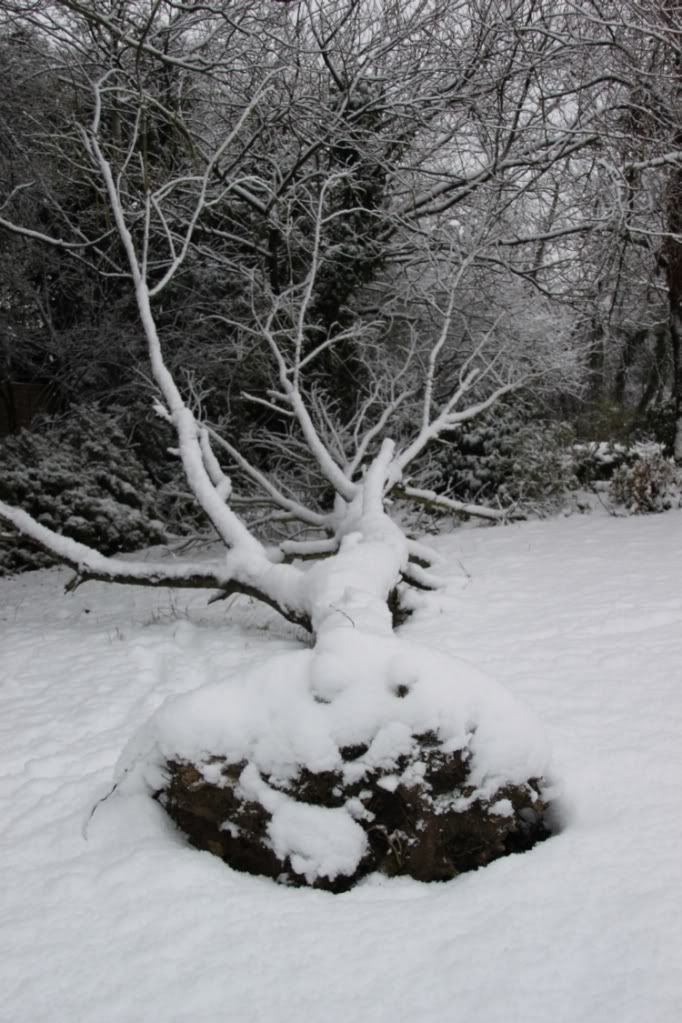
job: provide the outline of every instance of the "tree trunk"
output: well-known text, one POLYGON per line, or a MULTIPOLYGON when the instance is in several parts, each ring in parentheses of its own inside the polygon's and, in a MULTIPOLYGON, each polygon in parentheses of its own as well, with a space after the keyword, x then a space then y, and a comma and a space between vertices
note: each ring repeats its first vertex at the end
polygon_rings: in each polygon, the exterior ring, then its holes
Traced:
MULTIPOLYGON (((668 290, 670 336, 673 371, 672 391, 675 425, 673 452, 676 460, 682 463, 682 271, 682 170, 678 169, 673 172, 669 188, 668 205, 668 231, 664 244, 665 267, 668 290)), ((682 145, 682 134, 677 141, 682 145)))
POLYGON ((196 847, 214 853, 235 869, 271 877, 282 883, 343 892, 373 871, 425 881, 444 881, 511 853, 524 851, 551 834, 543 745, 534 735, 533 718, 509 696, 472 668, 394 634, 387 600, 407 555, 405 535, 385 514, 349 512, 349 527, 337 555, 315 565, 306 576, 306 587, 315 636, 315 647, 277 656, 245 677, 205 687, 167 705, 142 731, 120 778, 123 790, 142 781, 196 847))

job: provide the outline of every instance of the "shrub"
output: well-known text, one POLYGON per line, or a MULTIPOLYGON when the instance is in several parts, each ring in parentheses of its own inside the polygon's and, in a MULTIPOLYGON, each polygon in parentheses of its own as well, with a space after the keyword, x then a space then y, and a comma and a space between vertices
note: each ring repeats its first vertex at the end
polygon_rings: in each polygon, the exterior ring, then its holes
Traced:
POLYGON ((594 441, 586 443, 580 443, 572 445, 570 454, 574 474, 578 482, 582 486, 590 488, 601 482, 610 480, 616 471, 626 464, 631 457, 630 450, 625 444, 608 441, 594 441))
MULTIPOLYGON (((89 405, 72 410, 67 417, 45 417, 37 429, 6 438, 0 443, 0 499, 25 510, 46 526, 109 554, 136 549, 167 540, 169 533, 161 518, 169 519, 174 532, 183 532, 182 515, 174 514, 175 488, 169 483, 157 489, 125 429, 125 414, 119 409, 102 410, 96 406, 89 405)), ((51 557, 17 535, 4 532, 0 538, 0 575, 51 564, 51 557)))
POLYGON ((623 507, 633 514, 660 512, 681 505, 682 477, 673 460, 664 456, 661 445, 653 442, 634 444, 629 453, 629 460, 618 468, 612 477, 609 490, 609 496, 614 503, 623 507))
POLYGON ((533 409, 523 405, 503 405, 487 414, 466 424, 453 439, 441 445, 434 459, 430 485, 435 490, 446 491, 457 499, 505 507, 519 506, 526 509, 552 506, 568 491, 577 487, 570 454, 570 445, 573 438, 571 428, 565 424, 533 417, 533 409))

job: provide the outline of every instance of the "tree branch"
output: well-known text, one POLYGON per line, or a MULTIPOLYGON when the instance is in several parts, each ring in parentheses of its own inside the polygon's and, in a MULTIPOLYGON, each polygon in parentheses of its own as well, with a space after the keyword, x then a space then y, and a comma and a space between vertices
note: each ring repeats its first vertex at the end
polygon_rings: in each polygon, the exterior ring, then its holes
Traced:
POLYGON ((245 595, 267 604, 290 622, 311 631, 310 619, 307 613, 276 599, 270 594, 254 585, 236 579, 223 568, 200 562, 161 562, 125 560, 106 556, 74 539, 61 535, 39 523, 25 512, 0 501, 0 517, 12 525, 30 539, 38 543, 75 571, 75 575, 65 587, 67 592, 72 592, 84 582, 97 581, 149 587, 219 589, 223 598, 238 594, 245 595))
POLYGON ((525 515, 517 511, 496 509, 471 503, 461 502, 429 490, 417 488, 407 485, 398 484, 391 489, 391 496, 399 498, 404 498, 429 507, 434 507, 460 515, 482 518, 490 521, 503 522, 513 519, 524 519, 525 515))

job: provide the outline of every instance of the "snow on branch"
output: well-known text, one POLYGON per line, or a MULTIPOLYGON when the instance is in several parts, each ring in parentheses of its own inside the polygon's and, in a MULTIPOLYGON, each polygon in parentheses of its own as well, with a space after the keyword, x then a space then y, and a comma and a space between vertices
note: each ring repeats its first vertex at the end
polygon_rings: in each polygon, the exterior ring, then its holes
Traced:
POLYGON ((251 557, 266 560, 264 548, 227 505, 219 489, 222 483, 216 486, 204 461, 200 439, 200 429, 192 412, 186 405, 172 376, 165 363, 151 303, 151 294, 127 223, 119 189, 114 177, 111 165, 105 156, 97 137, 100 115, 100 82, 95 91, 97 100, 92 131, 84 138, 90 153, 102 176, 116 226, 127 257, 134 283, 139 314, 147 341, 152 373, 161 391, 178 437, 180 455, 187 480, 197 500, 227 546, 250 552, 251 557))
POLYGON ((389 485, 393 486, 401 480, 408 465, 420 455, 431 441, 445 433, 454 431, 463 423, 478 416, 493 406, 505 395, 518 389, 524 381, 521 377, 510 379, 498 385, 486 398, 459 409, 455 408, 473 387, 475 383, 482 379, 484 373, 475 366, 461 379, 460 384, 455 393, 436 417, 421 428, 416 437, 401 451, 396 454, 389 473, 389 485))
POLYGON ((475 517, 498 522, 507 521, 511 518, 520 519, 526 517, 518 511, 498 509, 466 502, 461 502, 431 490, 418 488, 408 485, 396 485, 391 492, 394 497, 405 498, 420 504, 431 506, 469 517, 475 517))
MULTIPOLYGON (((310 631, 310 618, 304 610, 277 599, 255 585, 234 577, 227 568, 210 562, 138 561, 105 556, 84 544, 69 537, 61 535, 39 523, 27 513, 0 501, 0 517, 30 539, 38 543, 75 571, 76 575, 66 587, 69 592, 86 581, 100 581, 152 587, 218 589, 223 597, 242 594, 266 603, 289 621, 310 631)), ((297 571, 289 566, 271 566, 289 571, 297 571)))
POLYGON ((385 439, 378 455, 372 461, 367 472, 363 489, 363 515, 377 515, 383 513, 383 492, 392 458, 394 453, 395 445, 391 439, 385 439))
POLYGON ((313 511, 294 499, 288 497, 281 492, 269 477, 252 465, 244 455, 214 430, 209 430, 210 435, 225 451, 240 469, 267 494, 274 504, 303 523, 319 528, 331 528, 332 521, 330 516, 313 511))
POLYGON ((94 245, 98 242, 87 243, 83 241, 70 242, 58 237, 48 235, 42 232, 19 225, 0 216, 0 227, 4 228, 14 234, 49 245, 60 250, 71 251, 78 253, 90 245, 94 245))
POLYGON ((342 468, 338 465, 322 438, 311 416, 298 384, 299 368, 303 340, 297 339, 295 343, 296 360, 290 366, 286 360, 272 328, 275 312, 273 311, 264 325, 263 331, 279 371, 280 398, 289 405, 298 423, 304 439, 323 474, 339 495, 348 501, 352 501, 358 492, 357 485, 352 482, 342 468))
POLYGON ((189 219, 180 249, 177 253, 173 252, 170 264, 160 279, 149 289, 150 297, 154 297, 162 291, 173 278, 187 257, 194 234, 207 202, 209 182, 221 158, 254 110, 271 89, 267 82, 255 92, 250 103, 246 105, 234 126, 211 155, 201 178, 199 192, 195 201, 194 210, 189 219))
POLYGON ((230 478, 224 474, 212 448, 208 430, 204 427, 199 431, 200 445, 203 461, 211 481, 215 487, 218 494, 225 501, 229 500, 232 490, 232 484, 230 478))
POLYGON ((440 589, 445 585, 446 581, 445 577, 441 577, 432 573, 418 564, 410 562, 401 572, 401 576, 405 582, 416 589, 427 591, 440 589))

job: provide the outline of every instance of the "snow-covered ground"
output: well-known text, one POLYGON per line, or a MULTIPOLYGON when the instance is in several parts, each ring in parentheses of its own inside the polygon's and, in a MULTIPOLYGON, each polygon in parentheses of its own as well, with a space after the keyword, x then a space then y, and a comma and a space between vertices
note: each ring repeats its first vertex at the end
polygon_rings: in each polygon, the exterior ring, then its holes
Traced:
POLYGON ((495 529, 467 529, 436 540, 452 576, 445 593, 424 598, 404 634, 475 663, 531 705, 546 725, 561 786, 562 831, 529 853, 503 860, 443 885, 373 878, 344 896, 277 886, 266 880, 234 873, 215 858, 188 848, 157 806, 144 796, 107 798, 116 759, 136 729, 166 697, 230 675, 298 642, 293 628, 247 605, 205 607, 205 594, 177 595, 93 583, 63 597, 64 570, 34 573, 0 582, 0 1017, 6 1023, 185 1023, 401 1023, 461 1022, 486 1023, 679 1023, 682 1006, 682 512, 646 518, 574 518, 495 529))

